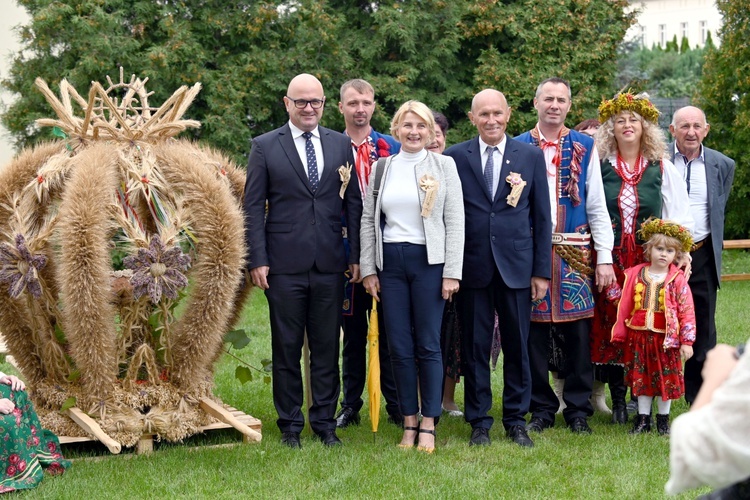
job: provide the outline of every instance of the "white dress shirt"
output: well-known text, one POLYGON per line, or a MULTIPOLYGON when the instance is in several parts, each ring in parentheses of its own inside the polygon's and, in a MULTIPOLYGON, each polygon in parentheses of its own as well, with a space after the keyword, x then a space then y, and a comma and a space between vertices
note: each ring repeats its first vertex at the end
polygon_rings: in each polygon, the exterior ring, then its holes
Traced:
MULTIPOLYGON (((502 166, 502 163, 507 142, 506 136, 503 136, 502 141, 495 146, 497 148, 493 153, 493 176, 492 178, 493 182, 492 199, 494 200, 499 183, 499 178, 502 166)), ((483 174, 488 158, 488 148, 493 147, 486 144, 479 136, 480 153, 482 165, 482 170, 483 174)))
MULTIPOLYGON (((303 166, 309 177, 309 172, 307 163, 306 144, 306 139, 302 135, 304 132, 289 121, 289 124, 294 142, 296 148, 303 166)), ((318 174, 319 179, 322 177, 324 165, 324 160, 319 128, 317 127, 311 131, 312 134, 311 139, 316 153, 318 174)))
POLYGON ((679 173, 685 181, 687 186, 688 180, 688 170, 687 165, 690 164, 689 175, 689 190, 688 194, 690 207, 690 212, 694 221, 694 226, 693 237, 696 242, 701 241, 710 235, 710 223, 708 201, 707 183, 705 159, 703 146, 701 145, 699 156, 689 162, 685 162, 685 157, 680 153, 675 144, 675 157, 674 165, 679 173))
MULTIPOLYGON (((600 162, 597 150, 595 146, 591 152, 585 180, 586 192, 585 206, 589 227, 597 257, 597 264, 609 264, 613 263, 612 252, 614 244, 614 236, 609 215, 607 208, 602 179, 600 162)), ((557 191, 557 169, 553 162, 556 151, 550 147, 543 150, 547 167, 547 178, 548 182, 552 215, 552 231, 556 233, 557 212, 558 208, 557 191)), ((546 140, 537 125, 540 141, 546 140)), ((548 142, 556 143, 557 140, 548 142)))

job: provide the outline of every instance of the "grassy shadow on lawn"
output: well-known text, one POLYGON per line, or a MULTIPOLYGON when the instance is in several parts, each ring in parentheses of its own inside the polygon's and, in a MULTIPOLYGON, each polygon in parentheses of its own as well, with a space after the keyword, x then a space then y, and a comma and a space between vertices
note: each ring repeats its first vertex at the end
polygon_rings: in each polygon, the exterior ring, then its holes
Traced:
MULTIPOLYGON (((613 426, 605 415, 597 414, 590 420, 595 434, 581 437, 570 433, 559 415, 556 427, 535 438, 536 447, 528 451, 504 440, 500 421, 501 367, 491 375, 496 404, 491 411, 497 422, 492 431, 493 446, 479 449, 467 447, 470 429, 463 419, 444 417, 438 427, 438 450, 432 456, 396 448, 401 430, 385 422, 384 407, 378 434, 371 434, 366 401, 361 425, 338 432, 346 446, 335 450, 325 449, 307 429, 303 434, 303 450, 296 451, 280 446, 270 385, 263 383, 261 375, 243 386, 233 378, 237 362, 225 355, 216 370, 216 394, 226 402, 262 420, 264 440, 259 444, 212 448, 202 445, 240 442, 236 431, 220 431, 192 438, 183 445, 162 443, 151 456, 109 456, 103 446, 66 447, 67 455, 77 460, 63 477, 47 477, 37 489, 26 494, 31 498, 204 498, 256 497, 261 498, 409 498, 426 496, 480 498, 661 498, 668 473, 668 439, 654 434, 630 437, 627 427, 613 426)), ((750 283, 746 282, 725 283, 720 292, 717 316, 720 342, 735 344, 748 339, 750 283)), ((259 368, 261 358, 271 358, 267 306, 263 294, 256 291, 248 301, 240 327, 247 329, 252 341, 244 350, 234 352, 259 368)), ((681 400, 673 405, 672 418, 688 409, 681 400)), ((456 397, 462 407, 463 386, 458 384, 456 397)), ((697 490, 678 498, 694 498, 697 490)), ((13 371, 6 365, 0 365, 0 370, 13 371)))

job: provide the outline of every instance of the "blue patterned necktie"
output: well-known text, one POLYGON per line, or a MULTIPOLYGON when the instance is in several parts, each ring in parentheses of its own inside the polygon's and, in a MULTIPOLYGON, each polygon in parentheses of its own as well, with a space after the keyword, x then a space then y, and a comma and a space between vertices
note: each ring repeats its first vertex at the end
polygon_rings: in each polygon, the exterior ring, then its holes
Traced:
POLYGON ((317 159, 315 149, 311 140, 312 134, 311 132, 304 132, 302 135, 306 141, 305 149, 306 153, 308 172, 308 176, 313 193, 316 191, 319 183, 319 178, 317 164, 317 159))
POLYGON ((493 181, 494 159, 494 153, 497 149, 497 147, 487 147, 488 154, 488 158, 484 170, 484 177, 490 197, 492 197, 494 184, 493 181))

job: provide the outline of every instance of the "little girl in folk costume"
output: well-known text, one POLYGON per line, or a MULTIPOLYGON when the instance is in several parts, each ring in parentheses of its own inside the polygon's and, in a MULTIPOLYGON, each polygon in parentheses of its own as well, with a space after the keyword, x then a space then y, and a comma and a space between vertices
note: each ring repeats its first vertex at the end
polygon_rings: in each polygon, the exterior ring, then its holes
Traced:
POLYGON ((638 401, 638 413, 631 433, 636 434, 651 431, 651 415, 653 398, 657 398, 656 428, 661 435, 669 434, 669 413, 672 400, 679 399, 684 393, 683 362, 692 357, 696 331, 693 298, 684 273, 674 263, 685 252, 689 252, 692 245, 692 238, 688 230, 673 222, 654 218, 643 223, 639 234, 644 241, 644 256, 647 262, 627 269, 617 312, 617 320, 612 330, 612 342, 627 342, 624 357, 627 384, 638 401))

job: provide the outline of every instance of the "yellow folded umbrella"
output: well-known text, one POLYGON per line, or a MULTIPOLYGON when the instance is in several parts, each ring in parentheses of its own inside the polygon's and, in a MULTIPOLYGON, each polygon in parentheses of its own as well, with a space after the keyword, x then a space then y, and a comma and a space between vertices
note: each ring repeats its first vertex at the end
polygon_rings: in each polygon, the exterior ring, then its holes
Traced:
POLYGON ((373 300, 367 337, 369 348, 369 364, 367 381, 369 400, 369 410, 372 429, 373 433, 377 432, 378 428, 380 412, 380 399, 381 395, 380 384, 379 336, 379 330, 377 310, 377 302, 374 297, 373 300))

